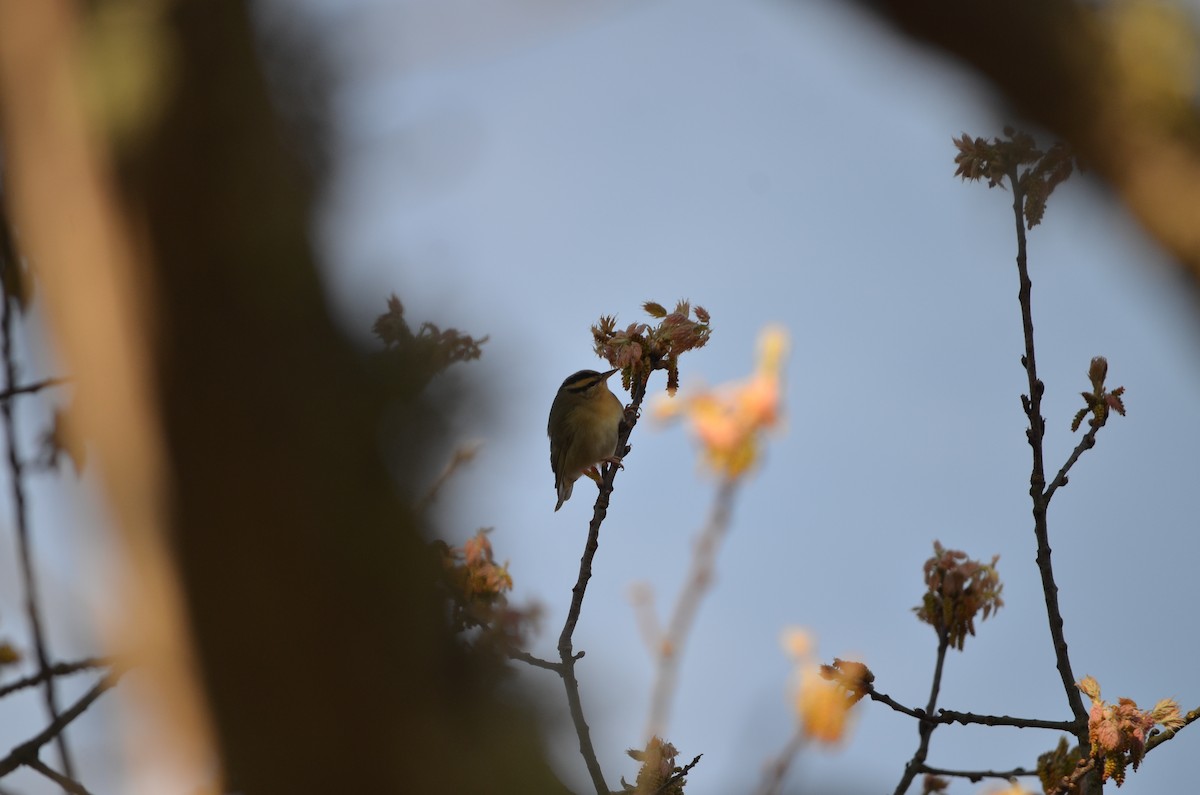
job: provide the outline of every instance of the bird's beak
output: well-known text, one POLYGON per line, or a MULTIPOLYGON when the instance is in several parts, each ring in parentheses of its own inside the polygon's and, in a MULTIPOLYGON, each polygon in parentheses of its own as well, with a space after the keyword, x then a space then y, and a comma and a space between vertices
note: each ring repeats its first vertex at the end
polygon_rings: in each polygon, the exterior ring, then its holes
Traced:
POLYGON ((615 368, 602 374, 602 378, 606 379, 608 378, 620 370, 620 368, 615 368))

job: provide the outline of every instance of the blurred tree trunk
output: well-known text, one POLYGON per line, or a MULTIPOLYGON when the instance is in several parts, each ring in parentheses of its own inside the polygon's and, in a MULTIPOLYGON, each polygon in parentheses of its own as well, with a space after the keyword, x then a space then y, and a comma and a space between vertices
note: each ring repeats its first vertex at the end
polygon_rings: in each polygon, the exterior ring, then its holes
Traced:
POLYGON ((496 708, 480 670, 451 643, 433 586, 432 558, 384 468, 379 432, 387 395, 331 321, 309 244, 310 185, 283 138, 267 97, 245 4, 231 0, 92 3, 90 20, 66 0, 0 0, 4 135, 19 217, 31 231, 25 251, 44 279, 70 367, 79 369, 81 401, 106 389, 105 376, 87 363, 115 351, 136 361, 127 370, 107 369, 108 379, 145 379, 127 394, 107 392, 82 419, 84 433, 93 434, 131 554, 165 524, 219 752, 232 786, 247 793, 530 792, 562 790, 546 771, 525 718, 496 708), (94 17, 120 5, 144 10, 142 34, 130 37, 113 67, 124 68, 144 56, 156 85, 136 114, 88 147, 71 60, 87 53, 94 17), (33 86, 40 76, 61 89, 79 144, 75 171, 49 174, 62 152, 38 143, 57 140, 64 119, 33 86), (96 218, 85 231, 58 215, 46 183, 96 218), (124 330, 102 340, 76 319, 92 296, 97 320, 124 330), (111 466, 138 431, 148 451, 139 468, 111 466), (91 271, 113 295, 78 295, 91 271), (98 236, 89 250, 55 242, 85 232, 98 236), (119 414, 129 421, 124 438, 104 428, 119 414), (105 166, 115 149, 118 166, 105 166))

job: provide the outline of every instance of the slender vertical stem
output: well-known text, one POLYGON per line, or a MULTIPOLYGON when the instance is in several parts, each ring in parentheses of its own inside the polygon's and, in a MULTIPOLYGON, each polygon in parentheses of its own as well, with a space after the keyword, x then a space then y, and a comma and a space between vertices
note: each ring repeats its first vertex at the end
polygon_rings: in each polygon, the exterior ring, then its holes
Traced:
MULTIPOLYGON (((894 795, 903 795, 908 789, 918 773, 922 772, 928 753, 931 736, 937 724, 928 720, 921 720, 919 727, 919 745, 911 760, 907 763, 901 780, 894 791, 894 795)), ((949 647, 949 633, 944 629, 938 629, 939 639, 935 669, 931 686, 930 696, 925 709, 925 716, 932 717, 936 709, 946 654, 949 647)))
MULTIPOLYGON (((611 494, 618 467, 611 464, 604 466, 599 492, 594 509, 576 583, 572 590, 572 601, 558 641, 560 660, 559 674, 563 680, 570 710, 580 744, 580 750, 598 795, 608 795, 609 791, 604 779, 590 736, 590 730, 584 717, 578 681, 574 669, 577 658, 573 651, 573 634, 581 613, 583 601, 592 572, 592 562, 598 549, 600 527, 607 514, 611 494)), ((632 383, 631 400, 620 428, 617 450, 625 451, 646 391, 646 381, 638 379, 632 383)))
POLYGON ((1063 627, 1063 620, 1057 597, 1058 591, 1053 572, 1048 532, 1047 513, 1050 496, 1047 492, 1044 464, 1045 421, 1040 412, 1044 386, 1037 373, 1032 321, 1031 286, 1027 261, 1027 248, 1023 214, 1024 195, 1017 168, 1014 164, 1008 175, 1013 194, 1013 207, 1018 246, 1016 259, 1020 282, 1019 292, 1025 347, 1023 361, 1028 378, 1029 392, 1022 400, 1029 422, 1027 438, 1032 449, 1033 464, 1030 479, 1030 492, 1037 547, 1037 562, 1041 577, 1050 631, 1055 652, 1056 663, 1072 713, 1081 726, 1079 738, 1085 749, 1088 745, 1086 730, 1087 714, 1071 668, 1063 627))
POLYGON ((779 756, 772 762, 767 771, 762 786, 758 791, 758 795, 780 795, 786 777, 792 763, 804 747, 806 740, 803 731, 797 730, 779 756))
POLYGON ((711 584, 716 552, 728 529, 737 480, 727 477, 721 482, 707 525, 696 540, 691 567, 686 582, 662 637, 657 640, 657 648, 652 650, 658 661, 645 737, 661 736, 665 731, 683 647, 693 624, 704 593, 711 584))
MULTIPOLYGON (((44 676, 43 689, 45 701, 51 720, 58 720, 59 712, 55 680, 49 673, 51 666, 41 614, 36 573, 33 560, 24 483, 24 465, 20 455, 17 437, 13 400, 0 401, 0 414, 5 432, 8 464, 10 472, 10 497, 12 501, 26 610, 30 627, 39 676, 44 676)), ((5 294, 0 299, 0 350, 3 358, 4 390, 11 391, 17 387, 16 367, 12 341, 13 309, 16 299, 13 295, 5 294)), ((65 738, 60 733, 55 740, 65 775, 74 779, 73 767, 65 738)))

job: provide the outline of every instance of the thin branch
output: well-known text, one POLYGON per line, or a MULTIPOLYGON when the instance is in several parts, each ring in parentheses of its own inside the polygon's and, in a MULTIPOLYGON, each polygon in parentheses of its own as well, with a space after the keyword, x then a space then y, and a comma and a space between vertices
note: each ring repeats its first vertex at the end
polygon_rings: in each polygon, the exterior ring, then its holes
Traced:
POLYGON ((1009 169, 1008 177, 1013 193, 1013 207, 1018 246, 1016 259, 1020 284, 1019 293, 1025 348, 1023 362, 1028 378, 1029 393, 1022 400, 1029 422, 1027 438, 1032 450, 1033 464, 1030 477, 1030 494, 1033 507, 1034 527, 1038 550, 1036 559, 1041 577, 1049 627, 1055 652, 1056 664, 1071 711, 1080 727, 1075 734, 1082 746, 1088 746, 1086 724, 1087 714, 1071 667, 1051 559, 1047 519, 1048 498, 1044 470, 1044 449, 1045 421, 1041 414, 1041 404, 1044 386, 1037 374, 1032 318, 1031 287, 1027 259, 1027 246, 1023 216, 1024 195, 1016 164, 1009 169))
POLYGON ((462 445, 455 450, 451 459, 435 481, 417 504, 417 512, 422 513, 427 510, 437 497, 441 489, 457 470, 474 459, 482 447, 482 442, 477 441, 462 445))
POLYGON ((908 707, 896 701, 886 694, 879 692, 871 685, 866 691, 867 695, 873 700, 883 703, 890 707, 894 710, 910 716, 919 720, 929 720, 930 718, 921 710, 908 707))
MULTIPOLYGON (((577 657, 573 652, 573 633, 579 619, 588 582, 592 574, 592 562, 599 546, 599 530, 606 516, 618 466, 613 464, 603 466, 602 476, 576 583, 572 590, 572 601, 558 641, 560 660, 559 674, 563 681, 572 718, 580 744, 580 750, 598 795, 608 795, 609 791, 604 779, 590 736, 590 731, 583 713, 578 681, 574 670, 577 657)), ((619 429, 617 448, 623 456, 629 452, 628 439, 636 423, 646 391, 646 379, 635 380, 632 385, 631 400, 619 429)))
POLYGON ((1080 760, 1075 769, 1069 776, 1064 776, 1055 788, 1047 793, 1047 795, 1065 795, 1068 793, 1075 792, 1079 783, 1083 778, 1094 770, 1096 766, 1096 762, 1095 758, 1090 756, 1080 760))
POLYGON ((805 745, 805 737, 803 731, 797 730, 778 757, 769 766, 762 786, 758 791, 758 795, 779 795, 791 764, 805 745))
POLYGON ((561 667, 558 672, 564 684, 569 709, 579 742, 580 752, 583 757, 594 786, 598 795, 608 795, 608 790, 590 735, 590 729, 584 716, 579 685, 572 660, 561 667))
POLYGON ((1046 489, 1044 499, 1047 505, 1058 488, 1066 485, 1068 480, 1068 473, 1084 452, 1094 447, 1097 434, 1101 425, 1097 424, 1089 428, 1066 462, 1046 489))
POLYGON ((50 768, 38 758, 34 758, 25 765, 38 772, 58 784, 66 791, 72 795, 93 795, 81 783, 50 768))
MULTIPOLYGON (((34 651, 40 674, 47 672, 51 666, 39 600, 37 579, 34 568, 24 481, 24 464, 19 454, 13 400, 2 400, 0 404, 0 412, 6 437, 7 457, 10 474, 10 497, 12 501, 26 611, 30 625, 34 651)), ((0 351, 2 349, 5 393, 18 389, 15 357, 12 341, 12 330, 15 296, 5 294, 0 299, 0 351)), ((57 695, 54 677, 46 675, 43 681, 46 707, 52 720, 59 716, 57 695)), ((74 777, 73 768, 65 737, 59 734, 55 741, 63 767, 68 777, 74 777)))
POLYGON ((931 716, 921 710, 908 707, 896 701, 888 695, 875 690, 873 686, 869 686, 864 692, 873 700, 882 703, 901 713, 920 720, 940 724, 976 724, 996 726, 1010 726, 1018 728, 1038 728, 1069 732, 1075 734, 1080 727, 1075 721, 1056 721, 1031 718, 985 715, 940 709, 936 716, 931 716))
MULTIPOLYGON (((1001 716, 984 715, 944 710, 939 710, 939 716, 935 720, 940 723, 978 724, 992 726, 1009 726, 1019 728, 1034 728, 1061 731, 1077 734, 1081 728, 1078 721, 1059 721, 1001 716)), ((1083 727, 1086 731, 1086 722, 1083 727)))
POLYGON ((703 755, 701 754, 693 758, 693 760, 671 776, 655 791, 654 795, 662 795, 667 792, 677 783, 683 780, 686 776, 700 761, 703 755))
MULTIPOLYGON (((924 766, 932 733, 937 723, 927 717, 922 717, 918 726, 920 740, 918 747, 910 761, 906 764, 904 773, 894 792, 897 795, 903 795, 911 785, 916 776, 924 766)), ((928 704, 924 712, 925 716, 932 715, 935 710, 941 682, 946 654, 949 647, 949 634, 943 629, 939 629, 939 640, 935 667, 928 704)))
POLYGON ((541 659, 524 651, 516 650, 511 650, 507 652, 510 658, 524 662, 530 666, 552 671, 556 673, 560 673, 562 669, 562 664, 541 659))
POLYGON ((1147 754, 1156 747, 1172 739, 1178 732, 1198 719, 1200 719, 1200 707, 1185 713, 1183 725, 1175 729, 1166 729, 1152 736, 1147 740, 1145 750, 1147 754))
POLYGON ((116 685, 123 673, 121 670, 114 670, 100 680, 72 706, 64 711, 43 730, 29 740, 14 748, 8 755, 0 760, 0 777, 6 776, 19 766, 29 764, 31 760, 37 759, 39 751, 43 746, 61 735, 62 731, 77 718, 97 699, 105 692, 116 685))
POLYGON ((84 671, 107 666, 112 664, 112 660, 106 658, 95 657, 67 663, 58 663, 51 666, 47 669, 0 687, 0 699, 12 693, 41 683, 49 677, 65 676, 84 671))
POLYGON ((664 735, 670 709, 670 703, 675 693, 678 670, 683 648, 693 625, 703 596, 711 585, 717 550, 728 530, 734 495, 738 484, 736 479, 727 477, 721 481, 706 526, 696 540, 690 570, 661 640, 651 651, 657 658, 656 674, 651 696, 651 703, 645 734, 646 738, 664 735))
POLYGON ((981 770, 977 771, 955 770, 931 767, 922 765, 921 772, 933 775, 952 777, 965 778, 974 784, 986 778, 1010 779, 1019 777, 1038 776, 1037 770, 1031 771, 1020 767, 1005 771, 981 770))
POLYGON ((655 649, 663 642, 663 632, 659 624, 654 603, 654 593, 652 587, 647 583, 635 583, 630 589, 629 596, 634 612, 635 621, 643 642, 647 649, 655 649))
POLYGON ((0 391, 0 401, 7 401, 17 396, 24 394, 31 394, 39 392, 48 388, 68 383, 70 379, 63 377, 51 377, 32 383, 9 388, 0 391))

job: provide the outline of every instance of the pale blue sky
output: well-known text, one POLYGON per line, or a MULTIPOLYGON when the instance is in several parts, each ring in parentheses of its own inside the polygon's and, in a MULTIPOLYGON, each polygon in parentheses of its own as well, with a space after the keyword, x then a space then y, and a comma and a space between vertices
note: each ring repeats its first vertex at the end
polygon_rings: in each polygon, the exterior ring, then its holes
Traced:
MULTIPOLYGON (((638 320, 640 301, 691 298, 713 313, 713 343, 682 361, 684 386, 747 374, 758 330, 777 321, 792 333, 786 427, 745 489, 685 659, 670 737, 685 758, 705 754, 688 787, 693 795, 748 791, 792 730, 786 694, 790 669, 777 638, 789 624, 812 629, 824 656, 856 656, 873 667, 879 688, 911 706, 926 701, 935 635, 911 616, 933 538, 984 559, 999 552, 1007 606, 947 666, 942 706, 1055 719, 1069 717, 1051 655, 1031 532, 1013 231, 1008 194, 954 179, 952 135, 996 135, 1008 119, 975 80, 941 59, 920 53, 842 3, 664 2, 649 3, 507 3, 508 16, 480 20, 475 4, 348 4, 324 20, 344 55, 339 110, 341 169, 321 226, 331 282, 349 325, 361 327, 394 289, 418 318, 492 335, 482 363, 470 365, 494 390, 492 419, 462 428, 462 438, 483 438, 486 452, 444 497, 444 527, 457 539, 490 525, 499 556, 511 559, 517 600, 537 600, 546 612, 536 651, 550 657, 570 595, 591 509, 586 486, 556 515, 544 428, 549 402, 563 376, 600 363, 591 353, 588 326, 603 312, 638 320)), ((1052 505, 1051 529, 1076 675, 1096 675, 1106 695, 1199 704, 1191 627, 1179 624, 1194 554, 1198 428, 1190 398, 1200 387, 1192 309, 1163 263, 1120 209, 1079 177, 1058 191, 1030 242, 1040 366, 1047 385, 1048 457, 1056 469, 1077 440, 1068 430, 1092 355, 1108 356, 1112 384, 1126 384, 1131 415, 1111 423, 1052 505)), ((576 640, 587 715, 610 784, 635 770, 621 752, 640 740, 652 670, 627 598, 631 583, 652 582, 662 612, 673 602, 712 492, 682 431, 641 424, 617 486, 576 640)), ((890 791, 917 743, 916 725, 879 705, 864 704, 854 739, 839 754, 809 753, 797 765, 792 791, 815 791, 844 780, 865 791, 890 791)), ((936 733, 929 762, 950 767, 1030 767, 1058 738, 1043 732, 957 727, 936 733)), ((1125 793, 1183 791, 1193 737, 1155 752, 1125 793)), ((560 771, 579 791, 588 789, 569 724, 559 722, 560 771)), ((566 714, 558 680, 531 670, 553 714, 566 714)), ((960 781, 954 793, 983 789, 960 781)))
MULTIPOLYGON (((336 177, 318 223, 331 289, 347 328, 361 335, 395 290, 412 317, 491 336, 482 361, 464 366, 491 388, 491 414, 456 430, 459 439, 484 441, 483 454, 442 496, 442 526, 458 542, 485 525, 516 580, 515 602, 538 601, 545 617, 533 651, 551 657, 579 564, 593 489, 585 481, 557 514, 544 425, 554 390, 569 372, 597 365, 588 326, 606 312, 637 321, 641 301, 691 298, 713 314, 713 342, 682 360, 683 387, 745 376, 762 326, 779 322, 791 332, 786 426, 740 494, 733 526, 687 649, 669 737, 685 759, 704 753, 687 786, 691 795, 749 792, 793 730, 787 695, 791 667, 777 640, 787 625, 811 629, 823 657, 854 656, 875 670, 877 688, 914 707, 928 698, 935 634, 912 616, 933 538, 983 559, 999 553, 1007 606, 947 662, 942 707, 1053 719, 1068 718, 1045 623, 1027 495, 1029 456, 1018 395, 1025 387, 1009 194, 954 179, 952 136, 997 134, 1008 118, 977 81, 944 60, 917 51, 844 3, 765 0, 623 2, 310 0, 317 38, 338 65, 336 177)), ((1113 420, 1054 501, 1050 529, 1075 674, 1097 676, 1107 697, 1129 696, 1146 705, 1172 695, 1187 709, 1200 703, 1191 612, 1200 436, 1195 308, 1129 218, 1085 178, 1075 178, 1052 196, 1046 222, 1030 234, 1039 366, 1047 385, 1048 461, 1056 469, 1079 438, 1068 431, 1092 355, 1108 356, 1111 385, 1126 384, 1130 416, 1113 420)), ((651 582, 661 614, 672 604, 713 492, 681 428, 659 429, 640 423, 614 494, 576 640, 585 708, 610 786, 636 773, 623 749, 640 743, 652 670, 627 597, 632 583, 651 582)), ((838 753, 807 752, 794 768, 790 792, 822 792, 839 782, 863 792, 890 792, 917 743, 916 724, 878 704, 863 703, 854 736, 838 753)), ((1042 731, 948 727, 935 733, 929 763, 952 768, 1031 766, 1058 738, 1042 731)), ((1121 790, 1129 795, 1189 791, 1199 737, 1189 733, 1155 752, 1121 790)), ((521 679, 542 690, 561 774, 579 793, 589 790, 557 678, 531 669, 521 679)), ((48 568, 71 573, 78 558, 49 551, 48 568)), ((45 497, 42 521, 64 521, 45 497)), ((986 790, 960 780, 952 794, 986 790)), ((4 627, 18 606, 5 598, 4 627)))

